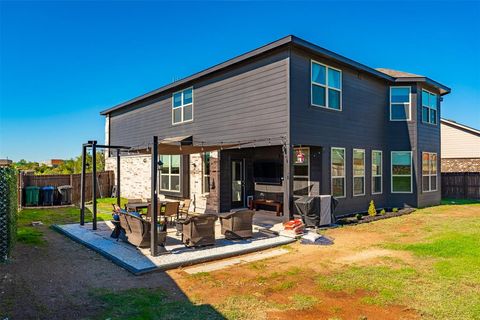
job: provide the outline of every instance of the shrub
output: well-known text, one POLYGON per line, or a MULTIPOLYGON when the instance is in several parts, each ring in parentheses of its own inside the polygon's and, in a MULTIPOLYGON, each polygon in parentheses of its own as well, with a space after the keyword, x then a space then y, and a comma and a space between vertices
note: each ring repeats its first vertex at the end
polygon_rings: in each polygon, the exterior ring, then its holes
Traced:
POLYGON ((393 208, 392 211, 393 212, 395 213, 399 211, 398 208, 393 208))
POLYGON ((9 257, 16 239, 16 227, 17 205, 17 174, 16 170, 10 167, 0 167, 0 261, 4 261, 9 257))
POLYGON ((374 202, 375 201, 371 200, 369 205, 368 212, 369 216, 375 216, 377 214, 374 202))
POLYGON ((357 215, 355 216, 357 220, 360 220, 358 221, 362 220, 363 217, 362 214, 358 213, 359 214, 355 214, 357 215))
POLYGON ((386 213, 385 209, 382 209, 380 212, 381 215, 385 215, 386 213))

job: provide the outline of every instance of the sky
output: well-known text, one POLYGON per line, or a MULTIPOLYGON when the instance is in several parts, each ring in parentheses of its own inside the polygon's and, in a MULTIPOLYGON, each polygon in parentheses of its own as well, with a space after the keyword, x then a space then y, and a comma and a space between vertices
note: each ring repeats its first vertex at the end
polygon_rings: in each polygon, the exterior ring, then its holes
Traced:
POLYGON ((383 67, 424 75, 452 88, 452 93, 444 97, 441 116, 480 129, 480 2, 433 2, 377 2, 273 2, 212 2, 98 1, 8 2, 0 0, 0 158, 37 161, 53 158, 71 158, 81 154, 81 143, 94 139, 104 143, 104 119, 98 112, 280 38, 292 34, 374 68, 383 67))

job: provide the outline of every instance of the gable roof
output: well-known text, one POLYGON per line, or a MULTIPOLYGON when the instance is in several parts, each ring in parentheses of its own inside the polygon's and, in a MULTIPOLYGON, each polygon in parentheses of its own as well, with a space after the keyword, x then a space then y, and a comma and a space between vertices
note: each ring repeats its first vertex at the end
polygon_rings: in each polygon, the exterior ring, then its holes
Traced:
POLYGON ((411 73, 396 70, 384 68, 376 68, 376 70, 389 75, 396 78, 407 77, 425 77, 423 76, 411 73))
POLYGON ((211 67, 187 77, 164 86, 100 112, 101 115, 106 115, 112 112, 126 107, 155 95, 181 86, 187 83, 234 65, 278 48, 290 45, 306 50, 327 58, 335 60, 352 68, 357 70, 366 72, 372 75, 385 80, 393 82, 406 82, 398 79, 408 79, 413 82, 428 82, 432 85, 439 88, 442 95, 450 92, 450 88, 440 84, 428 78, 411 74, 414 77, 398 78, 380 70, 390 70, 384 69, 377 70, 314 44, 292 35, 289 35, 280 39, 243 54, 211 67))
POLYGON ((444 124, 452 126, 462 130, 467 131, 474 134, 479 135, 480 135, 480 130, 464 125, 452 120, 441 118, 441 123, 444 124))

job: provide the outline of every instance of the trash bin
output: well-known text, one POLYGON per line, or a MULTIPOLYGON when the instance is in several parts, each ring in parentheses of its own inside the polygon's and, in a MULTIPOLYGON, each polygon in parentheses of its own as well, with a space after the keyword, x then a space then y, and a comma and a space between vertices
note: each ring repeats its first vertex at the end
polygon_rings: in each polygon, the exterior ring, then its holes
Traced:
POLYGON ((45 186, 41 188, 42 196, 42 200, 41 202, 43 206, 50 205, 50 206, 53 205, 53 200, 55 187, 51 186, 45 186))
POLYGON ((337 201, 330 195, 318 195, 316 196, 304 196, 295 201, 295 205, 298 211, 301 215, 303 221, 306 227, 316 227, 320 226, 329 225, 334 222, 333 216, 333 212, 336 206, 337 201))
POLYGON ((39 203, 39 192, 40 188, 37 186, 27 186, 25 189, 25 205, 28 206, 37 206, 39 203))
POLYGON ((60 194, 60 199, 61 197, 60 203, 63 205, 71 204, 72 202, 72 187, 73 186, 69 185, 58 186, 58 190, 60 194))

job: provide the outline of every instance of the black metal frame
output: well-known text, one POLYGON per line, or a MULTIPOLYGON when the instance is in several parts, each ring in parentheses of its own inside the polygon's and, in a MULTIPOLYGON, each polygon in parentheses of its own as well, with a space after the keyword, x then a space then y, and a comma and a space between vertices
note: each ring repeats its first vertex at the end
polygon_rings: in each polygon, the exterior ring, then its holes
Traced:
MULTIPOLYGON (((116 172, 116 191, 117 205, 120 206, 120 158, 122 149, 125 151, 130 149, 130 147, 121 146, 101 145, 97 144, 97 141, 94 140, 82 145, 82 162, 81 185, 81 198, 80 221, 80 225, 84 225, 85 219, 85 190, 86 168, 86 160, 87 148, 92 148, 92 166, 92 195, 93 211, 92 209, 93 218, 92 229, 97 230, 97 202, 96 191, 97 187, 96 164, 96 152, 97 148, 108 149, 116 149, 116 161, 117 165, 116 172)), ((151 235, 151 242, 150 247, 151 255, 155 256, 159 254, 157 243, 158 241, 158 179, 158 168, 159 164, 158 157, 158 136, 153 136, 153 144, 151 154, 152 163, 151 168, 151 188, 152 210, 151 235)))

